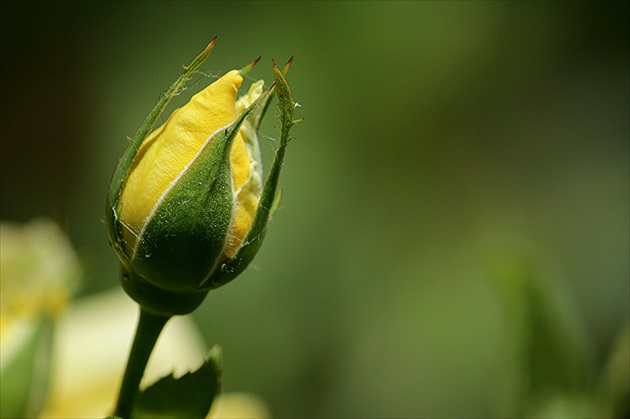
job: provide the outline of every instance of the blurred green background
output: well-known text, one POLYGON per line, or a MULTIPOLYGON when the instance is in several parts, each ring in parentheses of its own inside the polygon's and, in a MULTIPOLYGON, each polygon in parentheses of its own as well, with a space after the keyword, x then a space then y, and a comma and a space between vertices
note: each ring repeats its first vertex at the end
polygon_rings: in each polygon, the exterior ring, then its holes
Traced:
MULTIPOLYGON (((86 262, 85 295, 117 286, 117 259, 106 243, 104 200, 111 174, 130 137, 159 96, 212 37, 219 35, 217 46, 190 89, 197 90, 231 68, 240 68, 262 53, 264 59, 249 76, 271 80, 270 58, 280 63, 295 55, 288 79, 305 121, 295 127, 281 180, 285 192, 281 208, 254 265, 236 281, 210 294, 195 316, 209 344, 220 343, 225 350, 224 390, 258 392, 278 417, 454 416, 593 415, 606 411, 616 381, 627 382, 628 364, 611 368, 609 362, 629 315, 629 8, 625 2, 92 2, 3 2, 1 17, 1 218, 20 222, 45 214, 61 223, 86 262)), ((276 134, 271 118, 262 133, 266 162, 270 162, 276 134)), ((182 104, 191 92, 185 91, 169 109, 182 104)))

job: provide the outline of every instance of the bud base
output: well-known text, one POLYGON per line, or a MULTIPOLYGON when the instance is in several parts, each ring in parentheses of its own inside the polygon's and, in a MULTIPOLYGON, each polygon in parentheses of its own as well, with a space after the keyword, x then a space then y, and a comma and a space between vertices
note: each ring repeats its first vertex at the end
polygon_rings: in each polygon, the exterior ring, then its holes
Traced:
POLYGON ((193 312, 201 303, 206 297, 208 290, 201 290, 198 292, 181 292, 167 291, 156 287, 135 273, 127 271, 123 265, 121 268, 121 284, 126 293, 146 311, 154 315, 169 317, 175 315, 184 315, 193 312))

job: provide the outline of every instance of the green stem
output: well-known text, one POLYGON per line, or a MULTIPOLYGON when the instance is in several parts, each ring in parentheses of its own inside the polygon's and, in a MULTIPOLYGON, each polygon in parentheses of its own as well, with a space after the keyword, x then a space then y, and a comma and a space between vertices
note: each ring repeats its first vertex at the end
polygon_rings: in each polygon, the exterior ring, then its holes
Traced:
POLYGON ((139 385, 145 370, 147 362, 158 338, 164 326, 170 317, 157 316, 146 311, 140 307, 140 315, 136 332, 126 368, 123 379, 114 415, 121 418, 129 419, 131 416, 134 400, 139 390, 139 385))

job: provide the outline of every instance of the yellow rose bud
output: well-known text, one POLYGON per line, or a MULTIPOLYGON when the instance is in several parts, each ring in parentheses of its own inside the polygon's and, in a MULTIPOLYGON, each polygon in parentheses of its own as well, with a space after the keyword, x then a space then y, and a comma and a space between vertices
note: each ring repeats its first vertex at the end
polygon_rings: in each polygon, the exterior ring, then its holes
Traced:
MULTIPOLYGON (((166 123, 151 133, 141 145, 121 195, 121 211, 120 216, 126 253, 133 256, 138 250, 138 240, 160 201, 192 162, 216 131, 224 128, 236 119, 235 99, 243 77, 234 69, 196 95, 183 107, 173 112, 166 123)), ((237 132, 230 154, 232 188, 234 192, 239 191, 250 177, 252 161, 241 135, 237 132)), ((233 241, 241 240, 251 224, 259 196, 254 196, 254 208, 248 208, 236 222, 239 226, 233 230, 237 236, 233 241), (250 221, 239 221, 243 218, 250 221)), ((231 243, 225 250, 233 257, 235 243, 231 243)))
MULTIPOLYGON (((198 57, 150 114, 121 160, 110 186, 107 215, 111 242, 122 263, 122 283, 127 293, 147 310, 161 315, 184 314, 195 309, 209 290, 228 282, 247 266, 259 247, 275 194, 281 162, 288 139, 288 128, 283 135, 271 172, 275 173, 263 188, 260 151, 256 134, 273 89, 289 93, 287 99, 280 99, 281 107, 293 107, 288 88, 281 73, 275 68, 276 87, 263 92, 262 80, 253 84, 246 95, 238 98, 238 90, 243 80, 240 70, 232 70, 192 97, 186 105, 174 111, 164 124, 147 135, 149 130, 170 98, 177 92, 184 80, 203 60, 198 57)), ((292 125, 293 120, 283 120, 283 127, 292 125)))

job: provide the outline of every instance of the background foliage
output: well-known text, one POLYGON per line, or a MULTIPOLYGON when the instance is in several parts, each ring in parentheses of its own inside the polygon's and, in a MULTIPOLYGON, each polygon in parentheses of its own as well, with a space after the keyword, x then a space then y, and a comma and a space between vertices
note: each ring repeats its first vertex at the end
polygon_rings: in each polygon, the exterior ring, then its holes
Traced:
MULTIPOLYGON (((606 363, 629 312, 629 12, 624 2, 94 2, 3 2, 1 17, 1 218, 20 221, 47 214, 62 224, 83 256, 88 270, 84 295, 117 286, 117 260, 107 246, 103 221, 104 201, 111 174, 127 142, 163 90, 176 78, 179 70, 217 34, 219 42, 194 87, 206 86, 214 76, 245 65, 262 53, 263 61, 250 75, 272 81, 270 58, 280 62, 296 55, 288 79, 305 121, 295 128, 282 175, 284 200, 255 264, 234 283, 211 293, 195 317, 209 343, 223 344, 225 391, 255 391, 267 400, 276 416, 462 416, 512 415, 553 410, 591 412, 606 363)), ((268 138, 264 145, 269 163, 274 142, 268 138)), ((262 133, 277 138, 272 123, 262 133)))

